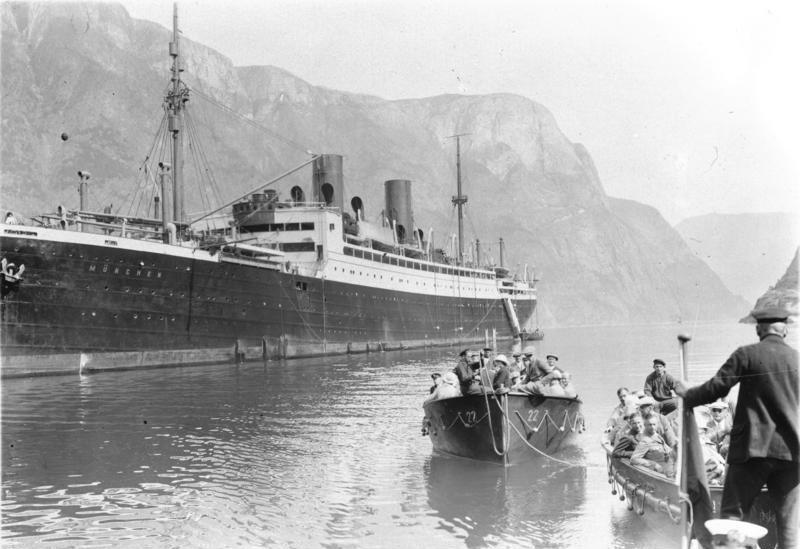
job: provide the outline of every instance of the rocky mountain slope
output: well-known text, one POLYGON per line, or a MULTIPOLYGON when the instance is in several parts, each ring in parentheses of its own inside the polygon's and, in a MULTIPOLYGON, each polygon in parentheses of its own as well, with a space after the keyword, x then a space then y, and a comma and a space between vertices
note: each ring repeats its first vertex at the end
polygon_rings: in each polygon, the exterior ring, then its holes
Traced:
MULTIPOLYGON (((516 95, 446 96, 394 101, 317 87, 275 67, 235 67, 224 55, 185 38, 185 78, 192 90, 190 104, 200 112, 192 118, 192 132, 206 144, 201 157, 216 173, 219 198, 230 199, 308 158, 307 150, 345 155, 346 205, 354 194, 365 200, 367 218, 375 218, 382 208, 384 180, 395 178, 412 179, 417 225, 432 232, 437 246, 443 246, 457 227, 451 198, 455 193, 455 145, 447 136, 462 134, 462 158, 469 238, 480 238, 484 255, 499 260, 499 238, 504 238, 506 266, 533 269, 541 280, 541 324, 595 324, 672 321, 681 318, 739 318, 748 305, 728 291, 717 276, 697 258, 655 209, 606 195, 587 149, 569 141, 545 107, 516 95)), ((160 153, 151 147, 160 122, 162 97, 168 83, 167 30, 155 24, 131 19, 122 7, 110 4, 2 3, 2 205, 28 216, 55 209, 56 203, 77 207, 76 170, 91 170, 92 209, 113 203, 116 212, 134 192, 145 156, 160 153)), ((309 186, 310 170, 287 183, 309 186)), ((190 208, 201 209, 200 192, 192 192, 190 208)))
POLYGON ((723 214, 709 214, 686 219, 675 226, 695 255, 711 267, 720 277, 728 288, 753 303, 762 294, 764 287, 779 278, 800 244, 800 216, 795 212, 777 212, 773 213, 723 214))
MULTIPOLYGON (((800 276, 798 265, 798 254, 800 254, 800 248, 795 253, 794 257, 789 266, 781 278, 772 286, 758 298, 754 310, 775 307, 788 311, 792 316, 792 323, 797 322, 797 315, 800 314, 800 308, 798 305, 800 300, 798 283, 800 276)), ((755 322, 752 316, 748 315, 740 321, 747 323, 755 322)))

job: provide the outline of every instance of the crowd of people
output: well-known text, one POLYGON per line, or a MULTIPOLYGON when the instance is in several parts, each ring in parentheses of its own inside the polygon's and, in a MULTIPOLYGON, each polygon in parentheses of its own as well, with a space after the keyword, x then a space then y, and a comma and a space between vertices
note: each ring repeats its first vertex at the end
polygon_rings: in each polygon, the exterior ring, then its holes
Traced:
POLYGON ((505 394, 511 391, 548 396, 576 396, 571 380, 571 376, 558 365, 559 357, 553 354, 547 355, 544 361, 537 357, 534 346, 528 346, 521 350, 513 352, 510 361, 505 354, 494 354, 493 349, 487 346, 482 349, 465 349, 460 353, 458 362, 453 370, 442 375, 437 373, 432 374, 433 384, 426 402, 439 399, 476 394, 505 394))
MULTIPOLYGON (((644 390, 633 392, 626 387, 620 387, 617 391, 619 403, 614 409, 609 419, 603 436, 614 457, 629 458, 632 465, 649 469, 669 477, 674 477, 678 440, 678 413, 675 396, 665 392, 659 392, 660 401, 655 398, 652 391, 648 394, 646 382, 644 390)), ((731 411, 735 405, 719 400, 707 405, 695 408, 695 414, 705 465, 707 478, 710 485, 722 485, 732 425, 731 411)), ((663 360, 655 359, 654 366, 666 377, 663 360)))

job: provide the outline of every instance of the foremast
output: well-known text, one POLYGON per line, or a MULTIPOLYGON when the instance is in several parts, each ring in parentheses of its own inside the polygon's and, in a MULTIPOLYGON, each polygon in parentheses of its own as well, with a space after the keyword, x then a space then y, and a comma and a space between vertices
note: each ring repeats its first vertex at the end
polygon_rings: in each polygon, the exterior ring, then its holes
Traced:
MULTIPOLYGON (((173 38, 169 45, 169 54, 172 60, 171 79, 172 84, 165 98, 168 120, 168 129, 172 136, 172 145, 171 166, 162 164, 162 178, 165 172, 172 171, 172 212, 164 203, 164 231, 167 232, 167 224, 172 221, 179 226, 185 225, 186 219, 184 210, 183 151, 184 104, 189 101, 189 91, 180 78, 183 71, 182 60, 180 54, 180 47, 177 4, 173 4, 173 38)), ((162 196, 162 201, 166 200, 167 196, 162 196)), ((162 193, 167 189, 162 188, 162 193)))
POLYGON ((464 262, 463 235, 463 206, 467 201, 467 196, 462 193, 460 154, 460 137, 468 134, 458 134, 449 137, 456 139, 456 158, 457 180, 457 195, 452 197, 452 203, 457 206, 458 230, 458 264, 463 266, 464 262))

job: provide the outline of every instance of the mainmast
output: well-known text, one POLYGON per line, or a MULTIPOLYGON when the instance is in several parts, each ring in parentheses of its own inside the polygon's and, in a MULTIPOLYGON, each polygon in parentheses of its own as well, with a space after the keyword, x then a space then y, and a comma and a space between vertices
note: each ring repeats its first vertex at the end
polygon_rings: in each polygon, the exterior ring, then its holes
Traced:
POLYGON ((457 206, 458 222, 458 264, 462 266, 464 262, 463 239, 463 206, 467 201, 467 196, 462 194, 460 155, 460 137, 469 134, 459 134, 448 137, 456 139, 457 151, 456 159, 457 175, 457 195, 452 197, 452 203, 457 206))
POLYGON ((173 221, 178 224, 185 222, 183 177, 183 119, 184 103, 189 100, 188 91, 182 83, 180 74, 183 70, 181 66, 177 4, 173 5, 173 39, 169 45, 169 53, 172 59, 172 74, 171 78, 172 86, 165 99, 168 112, 168 127, 172 135, 172 189, 173 221))

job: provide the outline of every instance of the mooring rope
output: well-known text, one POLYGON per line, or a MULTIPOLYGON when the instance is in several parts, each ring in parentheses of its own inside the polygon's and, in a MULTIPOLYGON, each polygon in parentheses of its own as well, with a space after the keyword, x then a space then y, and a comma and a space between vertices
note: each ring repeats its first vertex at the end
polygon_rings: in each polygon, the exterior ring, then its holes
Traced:
MULTIPOLYGON (((566 461, 555 457, 544 452, 528 442, 527 437, 518 430, 503 409, 495 394, 493 397, 505 419, 506 424, 510 426, 516 433, 524 444, 539 454, 553 461, 572 467, 583 467, 582 463, 566 461)), ((547 410, 545 410, 545 415, 549 414, 547 410)), ((516 413, 521 419, 521 417, 517 411, 516 413)), ((565 429, 561 428, 562 432, 565 429)), ((565 415, 568 413, 566 410, 565 415)), ((555 423, 554 426, 558 427, 555 423)))

